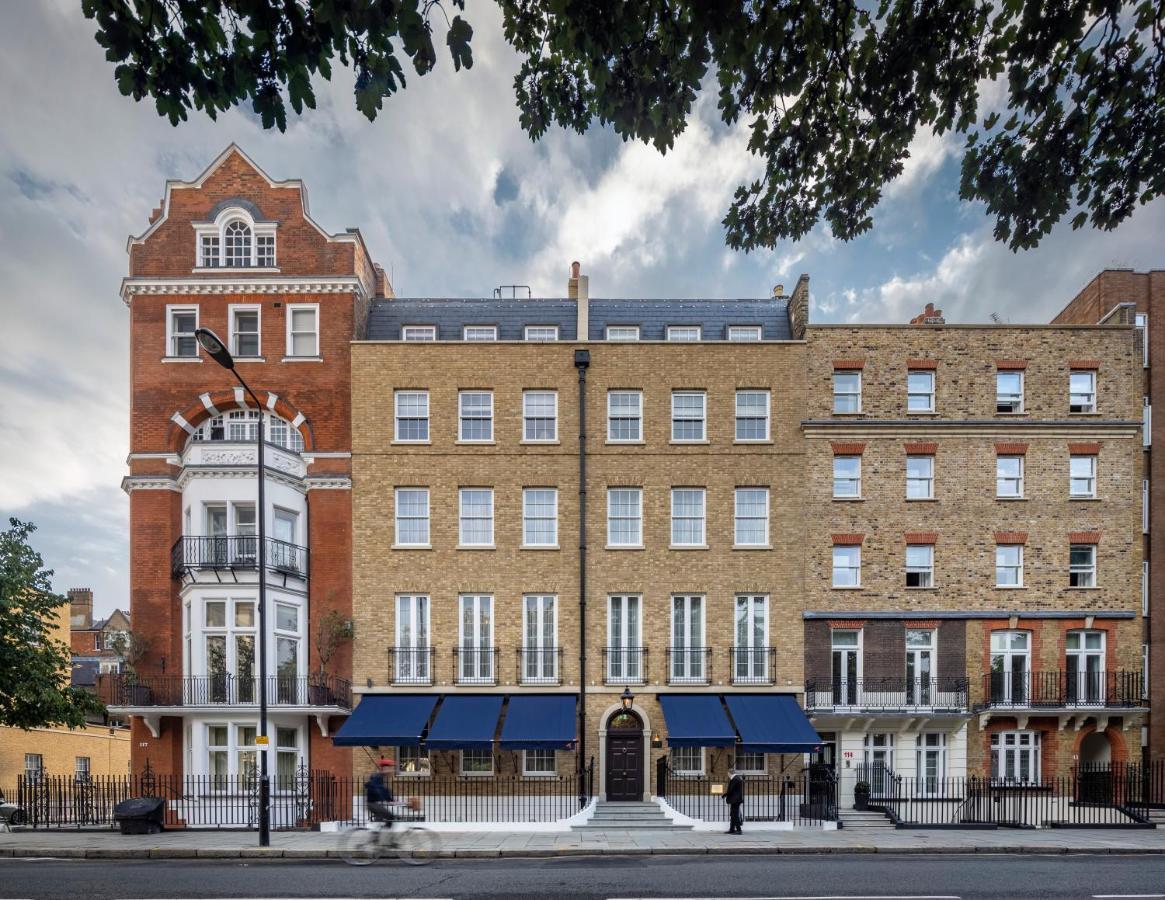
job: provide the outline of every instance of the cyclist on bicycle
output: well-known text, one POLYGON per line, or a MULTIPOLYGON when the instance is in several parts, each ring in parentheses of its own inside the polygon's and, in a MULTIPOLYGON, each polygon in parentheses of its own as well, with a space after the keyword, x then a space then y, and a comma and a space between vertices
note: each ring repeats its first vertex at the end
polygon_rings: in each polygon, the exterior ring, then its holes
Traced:
POLYGON ((389 772, 394 763, 393 759, 381 757, 377 763, 377 770, 370 775, 365 783, 366 805, 371 819, 381 821, 390 827, 395 817, 393 813, 393 807, 398 805, 395 800, 388 779, 389 772))

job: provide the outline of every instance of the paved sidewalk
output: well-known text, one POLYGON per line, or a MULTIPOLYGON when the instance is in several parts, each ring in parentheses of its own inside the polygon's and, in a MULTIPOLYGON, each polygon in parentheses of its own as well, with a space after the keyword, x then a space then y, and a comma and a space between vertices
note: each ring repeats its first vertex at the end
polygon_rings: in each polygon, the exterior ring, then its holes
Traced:
MULTIPOLYGON (((538 834, 499 831, 442 834, 441 856, 459 858, 574 856, 581 855, 743 854, 902 853, 1026 853, 1165 854, 1165 829, 1109 830, 1096 829, 1000 830, 849 830, 833 831, 746 832, 743 837, 705 832, 606 831, 538 834)), ((0 857, 119 858, 336 858, 338 835, 309 832, 273 832, 270 848, 259 848, 256 832, 176 831, 150 836, 123 836, 114 831, 52 831, 0 833, 0 857)))

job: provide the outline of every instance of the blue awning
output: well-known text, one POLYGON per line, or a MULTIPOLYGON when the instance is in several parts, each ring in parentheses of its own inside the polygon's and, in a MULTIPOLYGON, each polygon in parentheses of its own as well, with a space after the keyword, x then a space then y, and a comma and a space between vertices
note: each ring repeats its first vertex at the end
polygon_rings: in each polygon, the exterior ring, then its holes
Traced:
POLYGON ((421 736, 436 703, 437 697, 432 695, 364 695, 352 714, 348 717, 334 737, 332 742, 337 746, 419 746, 421 736))
POLYGON ((576 695, 518 695, 510 697, 501 734, 501 748, 509 750, 555 750, 566 749, 574 743, 576 736, 576 695))
POLYGON ((736 744, 736 733, 728 719, 719 696, 709 694, 705 695, 660 695, 659 699, 667 725, 669 747, 726 747, 736 744))
POLYGON ((744 752, 772 753, 807 753, 819 748, 823 742, 792 695, 773 694, 734 694, 726 696, 727 705, 740 735, 744 752))
POLYGON ((446 695, 434 721, 425 744, 428 749, 492 749, 503 699, 500 695, 446 695))

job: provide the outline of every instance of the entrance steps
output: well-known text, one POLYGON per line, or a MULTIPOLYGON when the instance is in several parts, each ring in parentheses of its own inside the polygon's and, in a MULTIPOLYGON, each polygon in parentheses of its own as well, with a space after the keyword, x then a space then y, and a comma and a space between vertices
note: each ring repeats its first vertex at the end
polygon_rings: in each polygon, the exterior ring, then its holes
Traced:
POLYGON ((690 831, 691 825, 676 825, 665 815, 660 806, 653 802, 617 802, 599 801, 590 820, 584 824, 572 826, 573 831, 627 830, 690 831))
POLYGON ((864 829, 894 829, 894 823, 884 813, 872 810, 859 811, 852 809, 839 809, 839 823, 843 829, 857 828, 864 829))
POLYGON ((1149 808, 1149 820, 1159 828, 1165 829, 1165 808, 1157 807, 1149 808))

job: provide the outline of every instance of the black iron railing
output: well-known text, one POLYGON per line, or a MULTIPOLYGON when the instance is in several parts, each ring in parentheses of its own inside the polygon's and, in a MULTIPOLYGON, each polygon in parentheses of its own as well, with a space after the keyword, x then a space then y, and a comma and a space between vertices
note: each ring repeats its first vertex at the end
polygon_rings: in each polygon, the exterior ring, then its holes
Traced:
POLYGON ((774 683, 775 661, 775 647, 732 647, 729 652, 730 674, 731 683, 739 685, 762 685, 774 683))
POLYGON ((1038 671, 992 672, 983 676, 983 699, 977 708, 1056 708, 1071 707, 1126 708, 1143 706, 1143 680, 1141 671, 1100 671, 1096 672, 1038 671))
POLYGON ((702 685, 711 683, 712 649, 707 647, 673 647, 667 648, 667 680, 670 685, 702 685))
POLYGON ((517 649, 517 681, 522 684, 541 685, 557 685, 562 683, 562 647, 526 647, 517 649))
MULTIPOLYGON (((745 822, 786 822, 798 827, 806 827, 837 819, 837 783, 832 773, 823 767, 791 775, 745 775, 742 814, 745 822)), ((730 810, 723 797, 724 779, 668 773, 664 800, 675 810, 686 816, 712 822, 728 822, 730 810)))
POLYGON ((461 647, 453 648, 454 674, 454 683, 461 685, 492 685, 498 683, 498 647, 461 647))
POLYGON ((605 684, 645 684, 648 676, 648 649, 644 647, 604 647, 603 652, 603 675, 605 684))
POLYGON ((294 706, 351 708, 351 686, 349 681, 329 676, 316 674, 304 677, 278 676, 242 678, 230 674, 191 677, 175 676, 144 676, 122 673, 107 676, 100 681, 99 695, 109 707, 153 707, 258 705, 260 686, 264 685, 268 704, 278 706, 294 706))
POLYGON ((969 679, 958 677, 936 678, 917 678, 893 677, 840 679, 811 677, 806 679, 806 709, 828 709, 842 707, 872 710, 905 710, 918 709, 948 711, 967 711, 969 679))
POLYGON ((401 685, 429 685, 433 683, 433 647, 393 647, 388 649, 389 675, 391 683, 401 685))
MULTIPOLYGON (((251 535, 227 536, 183 536, 173 544, 171 555, 172 573, 176 578, 188 573, 203 570, 255 570, 258 566, 258 537, 251 535)), ((308 577, 309 561, 309 548, 268 537, 265 543, 268 570, 304 578, 308 577)))

